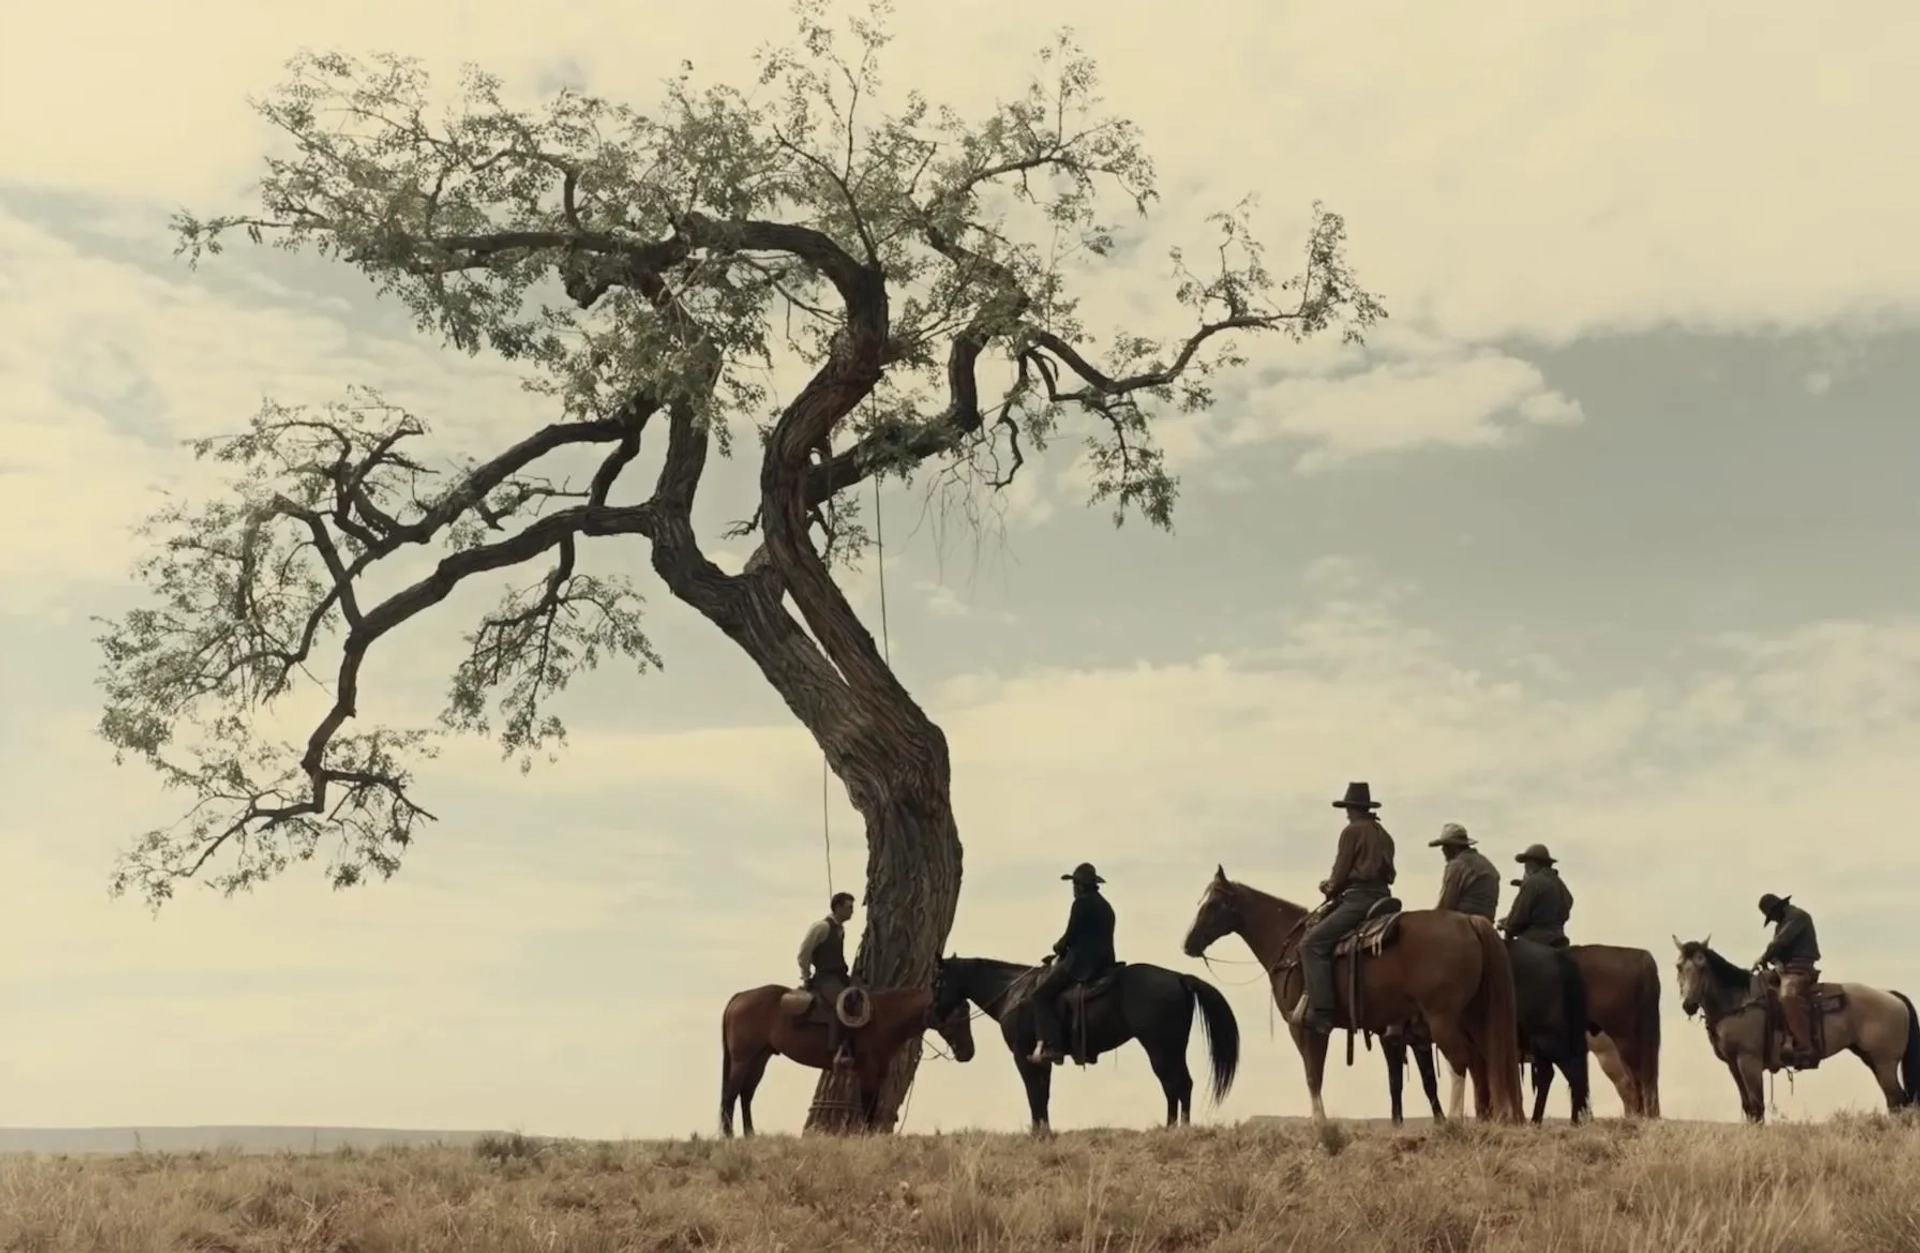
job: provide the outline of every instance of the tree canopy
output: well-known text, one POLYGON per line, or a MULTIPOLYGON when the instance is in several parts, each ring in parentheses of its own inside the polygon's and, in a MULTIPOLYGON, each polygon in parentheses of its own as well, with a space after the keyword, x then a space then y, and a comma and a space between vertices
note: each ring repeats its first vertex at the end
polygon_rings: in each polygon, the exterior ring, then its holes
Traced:
POLYGON ((392 874, 429 813, 413 794, 413 770, 442 732, 488 733, 521 757, 563 742, 552 697, 600 661, 656 665, 634 585, 591 564, 593 541, 643 542, 660 583, 740 645, 822 744, 859 805, 889 787, 874 702, 916 712, 831 575, 864 541, 850 490, 877 476, 947 475, 991 493, 1061 437, 1085 449, 1094 501, 1169 527, 1178 489, 1153 435, 1155 412, 1204 409, 1250 333, 1358 335, 1385 312, 1348 267, 1341 218, 1317 206, 1298 271, 1276 280, 1241 205, 1214 216, 1219 247, 1200 264, 1172 250, 1168 295, 1192 320, 1172 341, 1084 326, 1075 282, 1115 258, 1124 228, 1155 204, 1154 171, 1135 126, 1104 111, 1092 62, 1066 33, 1046 47, 1025 93, 972 120, 906 92, 893 112, 880 108, 883 9, 833 30, 820 3, 801 0, 796 44, 762 53, 757 85, 697 87, 687 65, 649 111, 566 90, 533 111, 508 104, 501 80, 471 68, 448 103, 411 59, 303 53, 257 110, 280 132, 253 212, 175 219, 181 249, 195 264, 233 238, 314 252, 355 266, 449 346, 516 362, 552 419, 489 457, 434 466, 423 419, 359 388, 327 407, 264 406, 242 433, 199 440, 194 452, 231 468, 231 490, 154 516, 141 606, 106 625, 102 734, 192 798, 186 820, 137 839, 113 878, 157 906, 186 878, 234 892, 325 850, 336 885, 392 874), (506 575, 504 600, 468 632, 439 727, 356 730, 368 650, 469 580, 506 575), (711 452, 729 456, 745 429, 758 445, 759 492, 734 532, 757 543, 743 570, 724 572, 706 554, 691 517, 711 452), (260 714, 301 689, 322 699, 305 739, 281 743, 260 714), (653 484, 637 491, 626 472, 654 437, 665 445, 653 484), (582 453, 594 459, 583 486, 556 471, 582 453), (779 368, 807 376, 788 398, 769 382, 779 368))

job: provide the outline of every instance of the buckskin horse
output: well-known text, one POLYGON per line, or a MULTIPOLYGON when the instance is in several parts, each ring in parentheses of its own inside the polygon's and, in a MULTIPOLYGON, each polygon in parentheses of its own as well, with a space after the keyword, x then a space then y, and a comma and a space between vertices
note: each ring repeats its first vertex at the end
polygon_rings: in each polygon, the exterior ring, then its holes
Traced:
MULTIPOLYGON (((1726 1064, 1739 1089, 1744 1116, 1758 1124, 1765 1119, 1764 1074, 1783 1069, 1786 1038, 1776 984, 1766 976, 1739 967, 1713 950, 1708 940, 1684 942, 1673 936, 1677 950, 1676 973, 1684 1011, 1689 1018, 1702 1013, 1714 1052, 1726 1064)), ((1890 1111, 1920 1103, 1920 1017, 1906 994, 1857 983, 1822 981, 1810 991, 1816 1057, 1823 1060, 1845 1049, 1861 1059, 1873 1071, 1890 1111)))
MULTIPOLYGON (((1212 1073, 1211 1097, 1216 1104, 1230 1092, 1239 1060, 1239 1029, 1230 1005, 1218 989, 1199 977, 1144 963, 1122 963, 1092 984, 1067 991, 1062 1019, 1072 1059, 1086 1066, 1131 1040, 1138 1040, 1166 1097, 1168 1126, 1189 1123, 1193 1082, 1186 1055, 1196 1007, 1205 1030, 1212 1073)), ((936 978, 940 991, 933 1012, 943 1018, 972 1004, 999 1023, 1027 1095, 1034 1132, 1048 1130, 1052 1064, 1029 1062, 1037 1034, 1028 996, 1041 968, 988 958, 952 956, 941 960, 936 978)))
MULTIPOLYGON (((733 1105, 738 1099, 743 1134, 753 1136, 752 1100, 772 1056, 783 1055, 804 1066, 827 1071, 833 1062, 825 1024, 810 1019, 811 994, 774 983, 735 993, 724 1008, 721 1021, 722 1073, 720 1123, 723 1136, 733 1136, 733 1105), (782 1003, 791 995, 805 1004, 782 1003)), ((936 1013, 935 1004, 942 999, 937 974, 934 987, 882 989, 868 994, 869 1015, 863 1026, 848 1031, 862 1123, 871 1129, 886 1073, 899 1049, 931 1027, 946 1041, 956 1062, 968 1062, 975 1052, 969 1015, 962 1004, 958 1013, 936 1013)))
MULTIPOLYGON (((1504 942, 1485 918, 1449 911, 1401 911, 1389 905, 1336 947, 1334 965, 1340 1024, 1376 1034, 1420 1016, 1449 1065, 1472 1078, 1477 1117, 1521 1121, 1519 1036, 1512 965, 1504 942)), ((1201 900, 1183 947, 1188 956, 1201 957, 1210 945, 1227 934, 1239 934, 1268 973, 1274 995, 1282 1010, 1290 1010, 1304 988, 1297 961, 1310 910, 1230 879, 1219 866, 1201 900)), ((1326 1119, 1321 1093, 1329 1037, 1288 1025, 1302 1057, 1315 1120, 1326 1119)))

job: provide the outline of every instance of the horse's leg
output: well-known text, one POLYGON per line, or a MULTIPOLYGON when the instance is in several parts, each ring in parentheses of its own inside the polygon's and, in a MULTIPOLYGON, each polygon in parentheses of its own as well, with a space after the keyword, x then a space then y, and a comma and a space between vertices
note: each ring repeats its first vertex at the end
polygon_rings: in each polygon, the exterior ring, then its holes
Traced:
POLYGON ((1407 1046, 1403 1038, 1397 1035, 1380 1039, 1388 1071, 1391 1125, 1398 1127, 1404 1123, 1402 1098, 1406 1060, 1407 1046))
POLYGON ((1553 1063, 1537 1051, 1530 1058, 1531 1080, 1535 1098, 1531 1121, 1535 1125, 1542 1124, 1554 1076, 1553 1063))
POLYGON ((1900 1073, 1901 1054, 1896 1053, 1891 1057, 1877 1057, 1870 1053, 1856 1041, 1845 1048, 1863 1062, 1872 1072, 1881 1090, 1890 1112, 1896 1112, 1908 1105, 1900 1073))
POLYGON ((1490 1097, 1485 1059, 1470 1043, 1467 1036, 1456 1019, 1440 1013, 1426 1013, 1426 1019, 1434 1045, 1446 1059, 1453 1073, 1453 1089, 1450 1104, 1452 1117, 1462 1117, 1464 1100, 1463 1088, 1467 1077, 1471 1077, 1474 1089, 1476 1118, 1487 1118, 1490 1108, 1490 1097))
POLYGON ((1450 1090, 1448 1104, 1448 1117, 1455 1119, 1463 1118, 1467 1079, 1466 1068, 1457 1064, 1447 1058, 1450 1090))
POLYGON ((1190 1108, 1193 1083, 1184 1050, 1168 1047, 1169 1042, 1157 1041, 1151 1048, 1143 1038, 1141 1044, 1147 1052, 1150 1064, 1163 1089, 1167 1105, 1167 1126, 1190 1123, 1190 1108))
POLYGON ((1629 1068, 1623 1055, 1606 1033, 1589 1033, 1587 1039, 1590 1054, 1618 1093, 1626 1116, 1637 1117, 1644 1114, 1645 1108, 1634 1072, 1629 1068))
MULTIPOLYGON (((738 1099, 743 1136, 751 1137, 755 1134, 752 1111, 753 1098, 759 1084, 763 1079, 772 1054, 766 1051, 758 1051, 743 1062, 736 1061, 731 1086, 738 1099)), ((731 1135, 730 1118, 723 1118, 723 1127, 727 1135, 731 1135)))
POLYGON ((1765 1104, 1764 1069, 1758 1057, 1740 1053, 1736 1058, 1728 1060, 1727 1064, 1741 1093, 1743 1112, 1748 1121, 1757 1125, 1765 1122, 1765 1104))
POLYGON ((1016 1056, 1016 1065, 1025 1089, 1030 1109, 1031 1131, 1037 1134, 1050 1132, 1049 1112, 1050 1086, 1053 1069, 1050 1063, 1036 1065, 1027 1061, 1024 1053, 1016 1056))
POLYGON ((1301 1057, 1309 1092, 1313 1118, 1317 1122, 1325 1122, 1326 1116, 1322 1095, 1322 1087, 1329 1036, 1318 1032, 1288 1025, 1301 1057))
POLYGON ((1427 1098, 1434 1121, 1443 1123, 1446 1119, 1439 1097, 1433 1046, 1429 1043, 1420 1040, 1410 1046, 1421 1081, 1424 1094, 1427 1098))

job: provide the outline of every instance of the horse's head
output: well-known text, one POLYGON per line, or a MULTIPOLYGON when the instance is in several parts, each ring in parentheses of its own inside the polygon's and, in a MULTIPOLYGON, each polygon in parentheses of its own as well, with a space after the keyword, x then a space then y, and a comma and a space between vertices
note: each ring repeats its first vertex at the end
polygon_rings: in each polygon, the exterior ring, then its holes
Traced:
POLYGON ((1188 957, 1202 957, 1212 944, 1226 935, 1242 931, 1245 923, 1236 886, 1226 877, 1222 866, 1218 866, 1201 898, 1195 916, 1183 943, 1183 950, 1188 957))
POLYGON ((976 1050, 971 1028, 971 1010, 966 992, 963 975, 965 958, 936 958, 927 1018, 928 1024, 945 1040, 955 1060, 964 1063, 972 1059, 976 1050))
POLYGON ((1683 1011, 1690 1020, 1699 1012, 1709 986, 1713 958, 1709 936, 1703 941, 1682 941, 1676 936, 1672 936, 1678 952, 1676 963, 1676 977, 1682 1000, 1683 1011))

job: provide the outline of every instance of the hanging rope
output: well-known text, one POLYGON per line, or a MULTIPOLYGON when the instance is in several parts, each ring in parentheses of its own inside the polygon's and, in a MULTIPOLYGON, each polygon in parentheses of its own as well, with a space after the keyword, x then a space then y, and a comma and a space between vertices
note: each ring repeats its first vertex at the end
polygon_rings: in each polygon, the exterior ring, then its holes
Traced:
MULTIPOLYGON (((880 483, 878 476, 873 479, 874 499, 875 548, 882 633, 883 658, 890 667, 890 635, 885 573, 884 530, 880 483)), ((830 764, 823 753, 821 790, 822 804, 822 827, 827 881, 830 897, 834 892, 833 867, 831 845, 830 801, 830 764)))

